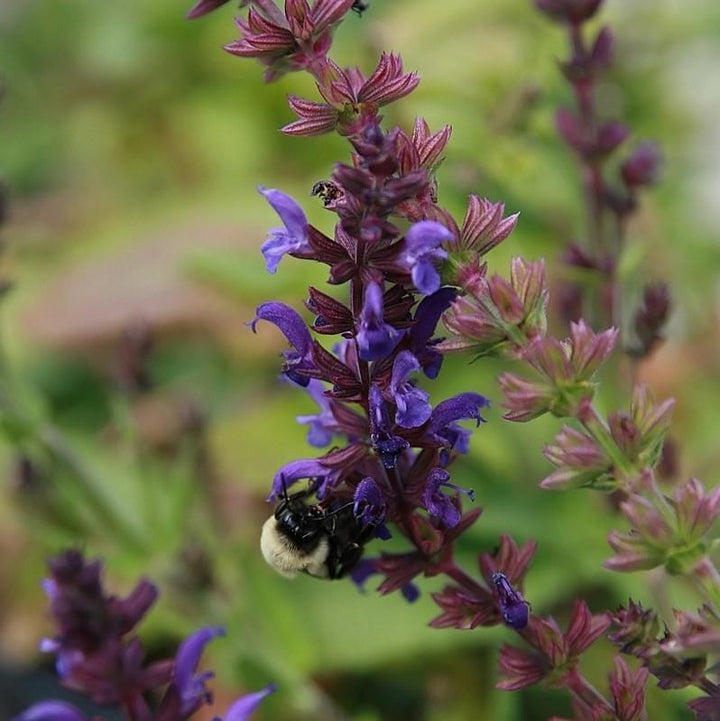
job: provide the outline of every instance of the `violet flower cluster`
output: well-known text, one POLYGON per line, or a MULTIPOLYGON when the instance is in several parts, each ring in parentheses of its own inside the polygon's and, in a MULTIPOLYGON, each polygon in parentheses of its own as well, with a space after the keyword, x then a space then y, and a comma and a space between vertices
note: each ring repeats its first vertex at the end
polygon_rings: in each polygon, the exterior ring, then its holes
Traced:
MULTIPOLYGON (((123 598, 108 594, 102 586, 100 561, 87 561, 79 551, 69 550, 51 559, 49 565, 50 577, 42 583, 50 601, 50 612, 56 628, 56 635, 41 642, 41 650, 55 655, 57 672, 65 688, 87 695, 96 703, 120 708, 129 721, 188 721, 214 700, 208 684, 214 675, 211 671, 198 672, 198 667, 204 648, 211 640, 225 634, 221 627, 203 628, 189 635, 178 647, 175 657, 147 663, 141 640, 135 634, 135 628, 159 597, 157 587, 147 579, 141 579, 128 596, 123 598)), ((46 700, 32 706, 18 716, 14 721, 87 721, 85 716, 71 704, 55 700, 46 700)), ((238 698, 225 713, 224 721, 247 721, 256 707, 275 687, 271 684, 262 690, 238 698)), ((93 717, 93 721, 102 721, 101 717, 93 717)))
MULTIPOLYGON (((434 175, 450 137, 448 125, 433 133, 422 118, 416 119, 412 132, 381 126, 380 108, 407 95, 419 84, 418 75, 404 71, 400 55, 382 53, 374 71, 367 75, 358 68, 340 68, 328 56, 331 27, 354 8, 348 0, 317 0, 313 5, 287 0, 284 10, 252 1, 247 20, 239 20, 240 39, 226 47, 231 54, 258 59, 266 68, 267 81, 283 72, 302 69, 314 76, 321 101, 289 96, 289 106, 299 118, 282 128, 286 134, 306 136, 335 131, 348 139, 352 149, 351 162, 337 164, 330 179, 317 182, 312 190, 335 218, 329 233, 310 224, 299 204, 282 190, 259 188, 283 224, 271 232, 262 249, 268 271, 274 274, 285 256, 326 264, 329 285, 347 287, 345 300, 311 286, 304 304, 314 317, 309 327, 296 309, 277 301, 260 304, 251 325, 254 331, 260 321, 270 322, 281 331, 292 348, 284 353, 283 374, 318 403, 318 412, 297 419, 308 426, 308 442, 315 447, 334 446, 323 455, 295 460, 278 469, 268 498, 275 501, 299 486, 329 512, 351 502, 359 524, 372 527, 380 540, 398 532, 410 541, 411 550, 362 560, 353 570, 353 579, 362 586, 370 575, 381 575, 380 593, 399 590, 411 601, 418 596, 417 577, 444 574, 460 580, 458 588, 471 595, 472 616, 485 625, 503 622, 519 628, 527 624, 527 605, 518 588, 535 546, 519 551, 509 538, 495 557, 488 558, 482 582, 473 580, 455 565, 452 547, 458 537, 479 517, 480 509, 463 511, 463 499, 473 500, 473 492, 454 483, 449 469, 457 456, 469 451, 470 430, 459 423, 472 420, 479 426, 488 399, 471 391, 432 404, 422 382, 437 378, 443 364, 435 329, 441 316, 457 298, 458 272, 509 237, 518 215, 505 216, 503 206, 472 195, 461 226, 438 203, 434 175), (337 340, 330 350, 318 338, 333 335, 337 340)), ((448 623, 443 594, 436 598, 444 613, 437 625, 448 623)), ((457 626, 468 622, 457 616, 457 626)))

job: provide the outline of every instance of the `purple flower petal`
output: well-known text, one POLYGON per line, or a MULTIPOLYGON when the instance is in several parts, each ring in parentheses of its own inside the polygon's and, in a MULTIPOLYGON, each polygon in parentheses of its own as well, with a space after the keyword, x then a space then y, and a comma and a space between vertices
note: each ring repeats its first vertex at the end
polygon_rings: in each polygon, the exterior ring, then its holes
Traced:
POLYGON ((13 721, 86 721, 86 717, 81 714, 76 708, 69 704, 59 701, 42 701, 31 706, 18 716, 13 719, 13 721))
POLYGON ((360 318, 359 329, 357 336, 358 353, 360 358, 365 361, 372 361, 381 359, 389 355, 394 349, 402 337, 403 332, 384 322, 383 317, 383 297, 381 287, 375 283, 371 283, 366 286, 365 291, 364 303, 360 318))
POLYGON ((361 559, 353 568, 350 575, 352 581, 358 588, 358 590, 364 593, 365 591, 364 585, 371 576, 377 574, 378 572, 375 566, 375 559, 361 559))
POLYGON ((428 401, 428 393, 411 384, 408 379, 412 372, 419 369, 420 365, 416 357, 409 351, 402 351, 395 359, 391 376, 390 391, 397 407, 395 419, 396 424, 404 428, 416 428, 426 422, 432 413, 432 409, 428 401))
POLYGON ((410 582, 401 587, 400 591, 403 596, 409 603, 413 603, 419 598, 420 594, 420 590, 414 583, 410 582))
POLYGON ((263 699, 272 693, 276 691, 276 684, 272 683, 260 691, 243 696, 233 703, 225 715, 224 721, 248 721, 251 715, 263 699))
POLYGON ((380 524, 384 520, 386 512, 386 504, 380 489, 372 477, 366 477, 357 486, 353 497, 354 501, 353 511, 357 519, 363 526, 380 524))
POLYGON ((215 637, 224 635, 225 631, 220 627, 209 627, 198 630, 186 638, 180 645, 176 654, 173 676, 173 683, 181 699, 183 712, 191 714, 207 697, 207 693, 204 682, 213 676, 212 672, 206 672, 200 675, 195 673, 205 646, 215 637))
POLYGON ((312 339, 307 326, 300 315, 292 308, 281 302, 272 301, 261 304, 256 310, 256 317, 247 324, 256 333, 256 326, 259 320, 264 320, 277 326, 294 349, 294 351, 285 351, 283 355, 284 359, 283 373, 292 381, 304 387, 308 385, 310 378, 301 373, 314 368, 312 357, 312 339))
POLYGON ((435 262, 445 260, 448 256, 447 252, 439 247, 441 243, 454 241, 454 235, 443 225, 435 221, 426 220, 415 223, 408 231, 405 237, 405 249, 401 260, 411 273, 414 284, 420 293, 427 295, 435 293, 440 287, 440 276, 434 265, 435 262))
POLYGON ((299 251, 306 251, 310 249, 308 242, 308 221, 302 209, 294 199, 278 190, 259 187, 259 191, 268 201, 277 213, 284 224, 284 228, 272 229, 266 242, 262 245, 261 250, 265 259, 268 272, 275 273, 283 254, 299 251))
POLYGON ((504 621, 507 625, 517 630, 523 629, 527 626, 529 615, 529 605, 518 591, 515 590, 507 578, 503 573, 494 573, 491 580, 496 590, 501 613, 504 621))
POLYGON ((414 315, 414 324, 410 332, 410 336, 413 348, 421 347, 427 343, 434 333, 438 322, 443 312, 448 309, 457 296, 457 291, 453 288, 445 287, 426 297, 419 304, 414 315))
POLYGON ((430 514, 439 520, 444 527, 451 528, 457 525, 461 518, 461 512, 457 503, 451 498, 442 493, 442 487, 447 487, 465 494, 473 500, 474 496, 472 491, 461 488, 454 484, 450 483, 450 476, 444 469, 434 468, 429 473, 426 482, 426 486, 423 496, 423 505, 430 514))
POLYGON ((328 468, 316 459, 301 459, 288 463, 278 470, 273 480, 271 493, 268 498, 268 502, 281 497, 292 484, 301 479, 310 479, 321 480, 320 486, 317 492, 319 499, 332 486, 340 471, 328 468))
POLYGON ((310 445, 321 448, 327 446, 331 441, 337 425, 335 418, 331 410, 330 399, 325 394, 325 385, 317 379, 311 379, 306 389, 310 395, 320 408, 320 413, 315 414, 296 416, 298 423, 309 425, 307 440, 310 445))
POLYGON ((475 419, 478 426, 486 420, 480 414, 480 408, 489 407, 490 401, 479 393, 462 393, 439 403, 432 412, 429 425, 429 431, 433 433, 439 433, 453 421, 475 419))
POLYGON ((409 447, 408 441, 392 433, 392 422, 390 418, 388 405, 383 397, 378 385, 372 384, 369 393, 369 407, 370 437, 372 444, 385 468, 390 469, 395 468, 398 456, 402 450, 409 447))

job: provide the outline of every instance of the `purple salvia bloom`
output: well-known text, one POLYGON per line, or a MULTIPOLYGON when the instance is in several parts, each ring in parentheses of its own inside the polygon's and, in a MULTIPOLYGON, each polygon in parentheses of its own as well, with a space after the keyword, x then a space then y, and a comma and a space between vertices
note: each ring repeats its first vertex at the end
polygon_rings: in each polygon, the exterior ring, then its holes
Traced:
POLYGON ((268 201, 277 213, 284 224, 284 228, 277 228, 270 230, 268 238, 262 246, 261 251, 265 259, 268 272, 275 273, 283 254, 301 251, 310 251, 308 240, 308 221, 302 209, 294 199, 278 190, 262 188, 262 186, 257 189, 268 201))
POLYGON ((382 493, 380 489, 372 477, 366 477, 358 484, 353 497, 354 502, 353 511, 357 519, 363 526, 372 525, 379 525, 384 521, 386 512, 386 505, 382 493))
POLYGON ((414 223, 405 235, 405 248, 401 261, 411 273, 413 282, 418 291, 425 295, 430 295, 439 290, 441 283, 441 277, 433 263, 444 260, 449 256, 440 246, 443 242, 449 243, 455 240, 454 234, 443 225, 435 221, 426 220, 414 223))
POLYGON ((323 383, 316 379, 310 379, 307 390, 310 395, 320 408, 320 412, 316 414, 296 416, 298 423, 309 425, 307 440, 310 445, 320 448, 327 446, 331 442, 333 433, 337 425, 331 409, 330 398, 324 394, 325 387, 323 383))
POLYGON ((486 420, 480 415, 480 409, 490 405, 490 401, 482 395, 474 393, 464 393, 441 402, 433 409, 428 426, 428 432, 444 441, 447 447, 442 450, 440 456, 441 465, 446 466, 450 458, 450 452, 467 453, 469 449, 470 431, 458 425, 456 421, 475 419, 477 427, 486 420))
POLYGON ((494 573, 491 579, 496 591, 500 608, 501 614, 505 623, 513 629, 520 630, 527 626, 529 615, 529 604, 525 601, 520 592, 514 589, 505 574, 501 573, 494 573))
POLYGON ((309 383, 309 377, 301 373, 315 368, 312 356, 312 339, 305 323, 299 314, 293 309, 283 303, 277 302, 266 302, 257 307, 255 319, 247 324, 255 333, 258 320, 265 320, 277 326, 295 350, 283 352, 284 361, 283 373, 291 380, 297 384, 306 387, 309 383))
POLYGON ((363 307, 361 314, 357 336, 358 354, 362 361, 372 361, 381 359, 389 355, 394 349, 402 337, 403 333, 397 329, 383 321, 383 297, 381 287, 375 283, 371 283, 366 286, 363 307))
POLYGON ((432 412, 428 429, 431 433, 440 433, 452 422, 460 420, 475 420, 478 427, 485 420, 480 413, 481 408, 490 407, 490 401, 480 394, 468 392, 457 395, 439 403, 432 412))
POLYGON ((439 373, 444 356, 432 347, 438 341, 430 341, 441 316, 456 298, 458 292, 453 288, 445 287, 426 297, 419 304, 414 315, 414 323, 409 334, 411 345, 411 349, 420 362, 426 376, 432 379, 436 378, 439 373))
POLYGON ((316 459, 302 459, 287 463, 278 470, 273 480, 271 493, 267 500, 271 501, 283 495, 286 489, 295 482, 302 479, 314 479, 320 483, 317 492, 319 498, 332 486, 337 478, 339 471, 326 467, 316 459))
POLYGON ((458 524, 462 515, 457 503, 441 491, 442 487, 447 487, 466 494, 470 499, 474 501, 474 493, 470 490, 464 489, 450 482, 450 475, 444 470, 440 468, 433 468, 427 477, 425 490, 423 496, 423 505, 430 514, 439 520, 444 527, 451 528, 458 524))
POLYGON ((388 405, 383 397, 378 385, 372 384, 369 391, 369 409, 370 437, 372 444, 385 468, 390 469, 395 468, 397 458, 401 451, 409 447, 408 441, 392 433, 392 423, 389 412, 388 405))
POLYGON ((429 396, 426 392, 414 386, 408 381, 410 374, 420 368, 420 364, 416 357, 409 351, 402 351, 396 357, 394 362, 389 390, 397 407, 395 419, 396 424, 404 428, 414 428, 423 425, 430 417, 432 409, 428 401, 429 396))
POLYGON ((181 716, 186 717, 193 713, 204 703, 210 703, 212 697, 205 687, 205 682, 214 676, 213 672, 208 671, 197 675, 196 670, 205 647, 212 639, 225 633, 224 629, 220 627, 207 627, 193 633, 181 643, 176 654, 172 684, 177 691, 181 701, 181 716))
MULTIPOLYGON (((225 715, 223 721, 248 721, 251 715, 262 701, 265 698, 276 691, 276 685, 273 682, 263 689, 257 692, 245 695, 234 702, 225 715)), ((222 720, 216 718, 215 721, 220 721, 222 720)))
POLYGON ((43 701, 33 705, 27 709, 21 714, 13 719, 13 721, 86 721, 86 717, 79 712, 76 708, 69 704, 59 701, 43 701))

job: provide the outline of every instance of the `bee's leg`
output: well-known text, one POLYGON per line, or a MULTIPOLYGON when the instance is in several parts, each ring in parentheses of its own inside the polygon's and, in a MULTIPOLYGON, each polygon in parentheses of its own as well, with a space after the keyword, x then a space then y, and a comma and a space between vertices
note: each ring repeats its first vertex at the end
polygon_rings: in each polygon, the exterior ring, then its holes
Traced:
POLYGON ((337 572, 336 578, 341 578, 351 571, 361 558, 363 551, 363 546, 356 543, 352 543, 345 547, 339 559, 340 567, 337 572))

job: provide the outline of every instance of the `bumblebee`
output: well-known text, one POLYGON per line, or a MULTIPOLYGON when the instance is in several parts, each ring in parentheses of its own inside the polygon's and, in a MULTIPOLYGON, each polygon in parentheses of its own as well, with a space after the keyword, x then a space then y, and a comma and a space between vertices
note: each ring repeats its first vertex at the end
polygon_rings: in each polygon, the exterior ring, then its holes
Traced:
POLYGON ((334 579, 342 578, 357 564, 362 555, 365 545, 374 534, 375 528, 373 524, 361 525, 353 513, 352 503, 345 504, 333 510, 329 510, 319 505, 306 503, 307 490, 288 496, 286 491, 274 513, 263 525, 260 541, 261 552, 267 563, 280 574, 292 579, 300 572, 319 578, 334 579))

